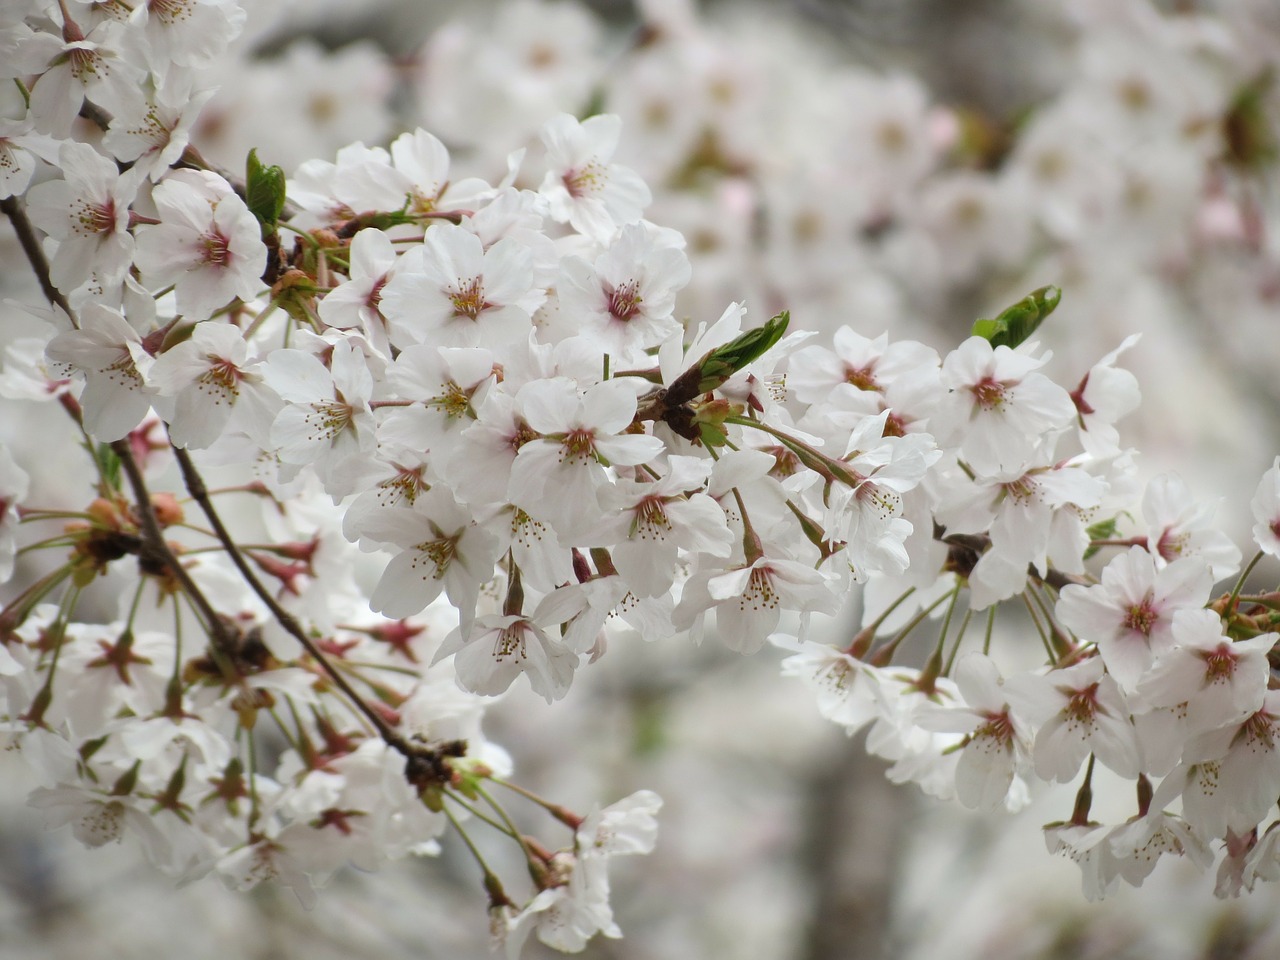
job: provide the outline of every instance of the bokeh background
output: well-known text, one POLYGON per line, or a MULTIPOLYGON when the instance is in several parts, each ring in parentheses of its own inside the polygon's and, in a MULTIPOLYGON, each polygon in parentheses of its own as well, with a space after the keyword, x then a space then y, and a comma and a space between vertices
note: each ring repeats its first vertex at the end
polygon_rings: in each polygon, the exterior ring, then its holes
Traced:
MULTIPOLYGON (((1141 381, 1145 404, 1121 425, 1145 477, 1176 469, 1200 497, 1221 500, 1218 517, 1240 543, 1248 537, 1248 496, 1280 448, 1280 208, 1276 178, 1280 122, 1280 5, 1273 0, 1153 3, 1142 0, 778 0, 774 2, 445 0, 246 0, 251 22, 192 138, 207 159, 238 170, 249 148, 289 170, 356 140, 383 145, 402 130, 425 126, 452 148, 455 174, 500 178, 510 150, 536 142, 536 129, 555 113, 619 112, 625 120, 619 159, 638 170, 655 190, 649 219, 685 233, 695 274, 676 313, 712 321, 730 300, 744 300, 756 322, 785 307, 799 326, 923 339, 944 353, 966 336, 970 324, 1047 282, 1064 288, 1063 304, 1042 333, 1060 381, 1072 383, 1132 331, 1143 335, 1124 360, 1141 381)), ((1280 955, 1280 891, 1265 887, 1234 902, 1213 899, 1213 879, 1165 862, 1145 886, 1094 905, 1082 899, 1076 866, 1045 854, 1040 826, 1070 816, 1071 792, 1041 794, 1018 816, 981 817, 886 782, 882 764, 820 717, 800 684, 778 677, 776 650, 750 658, 675 641, 612 649, 552 708, 519 688, 489 713, 488 733, 514 755, 520 782, 579 810, 647 786, 667 798, 657 852, 616 865, 613 902, 625 939, 593 941, 584 956, 612 960, 834 960, 838 958, 1272 958, 1280 955)), ((440 858, 337 877, 309 913, 286 890, 263 887, 242 896, 207 880, 176 890, 126 847, 87 852, 22 804, 29 782, 13 757, 0 757, 0 958, 464 958, 488 956, 479 877, 461 845, 447 843, 440 858)), ((37 489, 56 492, 60 459, 43 445, 40 420, 8 421, 0 430, 25 464, 44 453, 37 489)), ((35 302, 39 296, 6 223, 0 225, 0 296, 35 302)), ((1127 817, 1130 800, 1105 794, 1098 811, 1127 817)), ((858 613, 856 597, 829 637, 846 636, 858 613)))

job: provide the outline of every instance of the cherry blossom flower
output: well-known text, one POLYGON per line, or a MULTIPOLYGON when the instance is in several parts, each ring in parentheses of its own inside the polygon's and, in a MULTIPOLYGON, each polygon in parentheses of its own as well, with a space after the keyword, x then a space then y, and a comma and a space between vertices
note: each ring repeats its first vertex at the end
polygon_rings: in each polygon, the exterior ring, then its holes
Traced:
POLYGON ((143 371, 151 362, 139 335, 119 311, 91 303, 81 312, 81 329, 60 333, 49 342, 47 353, 50 360, 66 365, 84 376, 86 385, 80 395, 85 429, 97 439, 107 442, 119 439, 138 425, 150 409, 152 389, 145 381, 143 371))
POLYGON ((565 853, 557 855, 552 867, 564 881, 540 891, 520 913, 512 918, 505 938, 508 960, 517 960, 522 948, 530 933, 536 931, 537 938, 550 947, 565 952, 578 952, 584 949, 589 939, 598 933, 611 938, 618 938, 622 935, 614 920, 609 904, 609 890, 605 859, 597 857, 578 857, 565 853))
POLYGON ((416 614, 445 590, 452 604, 461 612, 464 628, 473 616, 481 584, 490 579, 497 556, 495 536, 476 524, 469 514, 443 488, 433 488, 415 501, 413 509, 391 508, 370 514, 359 531, 360 535, 378 543, 394 545, 402 549, 388 565, 370 598, 370 607, 395 620, 416 614))
POLYGON ((944 386, 950 390, 950 400, 939 410, 934 427, 940 442, 959 436, 959 454, 974 470, 986 475, 1016 467, 1030 459, 1034 448, 1047 433, 1066 427, 1076 413, 1068 393, 1036 370, 1046 363, 1049 355, 1036 358, 1031 355, 1039 344, 1026 342, 1015 351, 1005 346, 993 347, 984 337, 970 337, 943 360, 942 374, 944 386))
POLYGON ((780 663, 782 676, 799 677, 815 694, 817 707, 822 716, 843 727, 849 736, 882 716, 878 674, 875 669, 843 651, 819 642, 800 642, 784 634, 774 634, 769 639, 775 646, 795 652, 780 663))
POLYGON ((621 117, 602 113, 580 122, 569 114, 561 114, 546 123, 539 133, 546 148, 549 169, 539 191, 549 201, 551 217, 559 222, 568 222, 575 230, 599 241, 607 240, 617 228, 639 220, 644 209, 651 201, 651 193, 640 177, 631 169, 611 162, 621 134, 621 117))
POLYGON ((607 857, 623 855, 648 854, 654 849, 658 830, 656 818, 664 802, 653 791, 641 790, 602 809, 597 806, 582 822, 575 833, 575 844, 580 857, 592 856, 607 857))
POLYGON ((1265 472, 1251 501, 1251 509, 1256 523, 1252 531, 1255 541, 1263 551, 1273 556, 1280 557, 1280 456, 1278 456, 1269 470, 1265 472))
POLYGON ((644 349, 657 346, 681 328, 672 315, 677 292, 688 283, 691 273, 689 262, 682 250, 659 243, 653 232, 638 224, 625 225, 610 246, 591 264, 577 257, 563 261, 564 281, 557 287, 561 310, 573 319, 580 332, 621 363, 642 362, 644 349))
POLYGON ((1125 691, 1133 691, 1159 655, 1171 650, 1177 643, 1172 630, 1174 616, 1178 610, 1202 607, 1213 581, 1209 569, 1201 559, 1189 556, 1159 568, 1149 553, 1138 546, 1114 557, 1103 570, 1099 586, 1068 585, 1062 589, 1056 611, 1061 622, 1085 640, 1096 643, 1109 672, 1125 691))
POLYGON ((965 806, 978 809, 992 808, 1004 801, 1014 781, 1015 770, 1028 759, 1031 752, 1030 731, 1024 720, 1015 712, 997 667, 990 658, 978 653, 970 653, 961 658, 956 665, 954 677, 965 706, 939 709, 921 717, 921 724, 929 729, 967 733, 955 774, 956 796, 965 806))
POLYGON ((150 92, 146 99, 131 105, 132 109, 113 116, 102 144, 117 160, 133 163, 133 170, 153 181, 159 181, 179 159, 189 144, 191 128, 203 106, 215 95, 215 88, 191 89, 191 82, 171 81, 150 92))
POLYGON ((506 691, 519 675, 527 675, 532 690, 550 703, 566 696, 580 657, 572 649, 551 637, 535 612, 531 617, 512 615, 487 615, 476 618, 468 627, 460 626, 447 637, 436 656, 436 661, 453 654, 457 682, 462 689, 481 695, 496 696, 506 691))
POLYGON ((131 23, 141 26, 142 38, 147 48, 149 65, 159 71, 169 70, 171 66, 190 68, 209 66, 225 53, 230 44, 240 33, 247 18, 247 11, 235 0, 147 0, 134 6, 131 23))
POLYGON ((1096 457, 1112 456, 1120 452, 1119 434, 1114 425, 1120 419, 1137 408, 1141 399, 1137 380, 1131 372, 1115 366, 1116 359, 1139 341, 1140 335, 1132 335, 1124 340, 1119 347, 1102 358, 1084 377, 1071 395, 1077 411, 1077 423, 1080 440, 1085 450, 1096 457))
POLYGON ((37 167, 36 159, 41 159, 51 163, 57 162, 60 145, 58 141, 46 135, 34 132, 32 119, 28 117, 22 120, 0 119, 0 199, 22 194, 26 189, 37 167))
POLYGON ((326 490, 337 497, 351 492, 368 465, 365 459, 376 446, 376 425, 368 404, 373 389, 372 376, 362 354, 351 342, 341 342, 333 347, 329 369, 315 356, 302 350, 284 349, 271 352, 262 370, 264 380, 286 403, 271 424, 270 439, 283 463, 312 465, 324 480, 326 490))
POLYGON ((1159 784, 1152 801, 1153 809, 1163 809, 1176 797, 1181 796, 1184 817, 1193 828, 1209 838, 1224 837, 1229 830, 1239 835, 1251 831, 1275 804, 1280 791, 1280 751, 1276 748, 1280 733, 1280 691, 1267 691, 1262 707, 1244 720, 1200 735, 1186 744, 1182 763, 1159 784))
POLYGON ((1172 629, 1177 646, 1160 657, 1138 686, 1138 692, 1143 700, 1154 707, 1178 707, 1188 720, 1184 735, 1194 735, 1239 721, 1261 709, 1270 673, 1267 655, 1280 636, 1268 633, 1248 639, 1233 641, 1224 635, 1218 615, 1209 610, 1186 609, 1174 613, 1172 629))
POLYGON ((1043 779, 1066 783, 1075 777, 1086 757, 1091 753, 1104 765, 1125 777, 1136 777, 1142 766, 1137 736, 1129 717, 1130 710, 1114 680, 1106 673, 1101 658, 1094 657, 1068 667, 1041 675, 1022 674, 1012 677, 1005 684, 1009 697, 1036 732, 1032 753, 1036 774, 1043 779))
POLYGON ((128 110, 139 98, 139 88, 145 72, 123 55, 126 32, 121 24, 106 19, 85 35, 71 22, 65 22, 62 39, 45 32, 30 32, 18 46, 11 67, 0 68, 6 77, 39 74, 31 90, 30 114, 39 132, 66 138, 85 100, 114 113, 128 110))
POLYGON ((802 613, 801 636, 812 612, 834 615, 838 608, 838 598, 832 589, 833 576, 791 559, 766 554, 752 561, 725 569, 713 557, 701 556, 699 567, 690 577, 673 615, 673 623, 680 630, 690 629, 695 639, 700 640, 705 614, 712 609, 716 611, 717 634, 729 648, 743 654, 750 654, 760 650, 769 635, 777 629, 783 609, 802 613))
POLYGON ((105 283, 119 283, 132 263, 135 239, 129 232, 129 209, 136 195, 139 176, 131 173, 121 175, 116 164, 85 144, 69 141, 62 144, 58 160, 66 178, 38 184, 28 192, 28 212, 33 222, 60 243, 50 265, 51 277, 58 288, 68 293, 87 281, 92 271, 105 283))
POLYGON ((1238 570, 1241 556, 1239 550, 1225 533, 1208 526, 1215 506, 1197 502, 1183 481, 1175 474, 1165 474, 1152 480, 1148 485, 1142 504, 1143 516, 1147 524, 1147 545, 1152 554, 1166 561, 1193 556, 1201 558, 1210 568, 1211 575, 1215 581, 1229 577, 1238 570))
POLYGON ((533 288, 532 259, 529 250, 512 238, 500 240, 486 251, 476 235, 453 224, 439 223, 428 229, 423 246, 403 255, 395 273, 382 289, 380 308, 390 324, 391 342, 401 347, 416 343, 465 347, 500 344, 527 337, 531 313, 541 300, 541 294, 533 288))
POLYGON ((612 544, 611 554, 614 564, 637 596, 656 596, 667 592, 675 580, 678 555, 682 551, 728 558, 733 537, 722 510, 715 500, 698 490, 705 485, 712 466, 710 461, 689 457, 674 456, 669 459, 667 473, 650 483, 619 481, 611 487, 606 500, 615 512, 597 531, 600 542, 612 544))
POLYGON ((258 361, 249 361, 248 345, 239 329, 231 325, 210 321, 197 324, 190 338, 176 345, 156 358, 149 371, 149 379, 156 392, 157 407, 172 407, 162 412, 173 441, 177 446, 198 449, 210 446, 228 428, 234 415, 239 413, 236 425, 262 443, 267 443, 271 425, 280 404, 274 392, 265 387, 258 361))
POLYGON ((208 171, 180 170, 171 171, 152 193, 162 223, 138 228, 136 263, 148 281, 159 284, 174 284, 178 311, 190 320, 203 320, 234 297, 251 301, 262 289, 261 277, 266 265, 266 247, 262 241, 258 222, 224 179, 208 171))
POLYGON ((557 530, 569 535, 595 525, 601 518, 600 492, 608 480, 605 464, 631 466, 649 461, 663 449, 663 442, 655 437, 625 433, 635 413, 635 394, 627 384, 617 379, 600 383, 582 393, 567 379, 559 378, 525 384, 516 396, 516 407, 537 437, 522 444, 512 466, 508 497, 532 516, 548 520, 557 530))
POLYGON ((358 232, 349 245, 349 261, 348 280, 339 284, 322 299, 317 308, 318 315, 329 326, 343 329, 360 327, 379 351, 390 357, 386 319, 379 310, 383 289, 395 272, 398 258, 389 236, 381 230, 367 228, 358 232))

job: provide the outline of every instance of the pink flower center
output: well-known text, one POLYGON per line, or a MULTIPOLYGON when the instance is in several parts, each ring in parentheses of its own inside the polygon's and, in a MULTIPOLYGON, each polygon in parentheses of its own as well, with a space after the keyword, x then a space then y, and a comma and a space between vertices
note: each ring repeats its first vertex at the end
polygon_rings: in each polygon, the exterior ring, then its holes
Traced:
POLYGON ((991 377, 987 377, 975 384, 970 388, 978 405, 984 409, 989 410, 996 409, 1003 404, 1005 397, 1005 385, 991 377))
POLYGON ((1205 679, 1207 683, 1222 682, 1229 682, 1235 670, 1238 659, 1227 643, 1223 643, 1213 650, 1198 653, 1205 662, 1205 679))
POLYGON ((1159 619, 1159 613, 1153 606, 1151 593, 1149 591, 1140 602, 1130 606, 1123 620, 1124 627, 1137 632, 1148 638, 1154 626, 1159 619))
POLYGON ((1014 740, 1015 728, 1007 710, 997 713, 984 713, 987 723, 974 732, 975 737, 989 737, 1007 748, 1011 748, 1014 740))
POLYGON ((743 610, 750 609, 757 611, 778 608, 780 600, 773 586, 771 575, 764 567, 758 566, 752 569, 746 588, 740 599, 740 605, 743 610))
POLYGON ((98 234, 114 233, 116 222, 114 200, 110 199, 103 203, 97 204, 82 199, 77 201, 73 210, 76 225, 74 228, 76 233, 90 236, 98 234))
POLYGON ((379 310, 383 290, 388 278, 384 275, 375 282, 366 298, 366 306, 375 311, 379 310))
POLYGON ((562 443, 564 453, 562 459, 585 460, 593 458, 595 453, 594 440, 594 432, 584 428, 577 428, 566 433, 562 443))
POLYGON ((86 84, 97 78, 106 76, 109 72, 109 68, 106 62, 95 50, 75 47, 67 52, 73 77, 81 83, 86 84))
POLYGON ((229 247, 229 238, 216 230, 212 230, 201 237, 201 258, 203 263, 213 266, 224 267, 230 263, 232 256, 229 247))
POLYGON ((1069 719, 1079 724, 1092 725, 1097 708, 1097 694, 1099 683, 1094 683, 1087 687, 1072 692, 1064 711, 1069 719))
POLYGON ((628 280, 614 289, 610 294, 608 300, 608 309, 611 316, 615 319, 625 322, 633 319, 638 312, 643 301, 638 292, 638 283, 634 280, 628 280))
POLYGON ((650 496, 642 500, 634 509, 633 535, 643 540, 654 539, 662 540, 672 525, 665 509, 665 499, 658 496, 650 496))
POLYGON ((873 482, 869 480, 856 487, 855 496, 857 501, 881 519, 885 520, 897 515, 901 507, 901 496, 891 489, 878 486, 873 482))
POLYGON ((601 192, 607 180, 606 168, 593 159, 581 168, 566 172, 562 178, 563 184, 570 195, 575 199, 601 192))

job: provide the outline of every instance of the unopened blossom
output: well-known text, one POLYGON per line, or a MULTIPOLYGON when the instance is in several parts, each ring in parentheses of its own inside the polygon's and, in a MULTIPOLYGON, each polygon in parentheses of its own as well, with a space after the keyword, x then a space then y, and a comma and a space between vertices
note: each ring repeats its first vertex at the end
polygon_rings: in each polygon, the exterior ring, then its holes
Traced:
POLYGON ((1251 511, 1256 522, 1252 530, 1254 539, 1262 551, 1274 556, 1280 557, 1280 456, 1277 456, 1271 468, 1263 474, 1251 502, 1251 511))
POLYGON ((59 163, 65 179, 47 181, 31 188, 27 195, 27 210, 32 222, 59 243, 50 265, 50 277, 60 290, 69 292, 80 286, 95 272, 103 283, 119 283, 131 265, 134 253, 134 236, 128 231, 130 207, 137 193, 139 175, 132 173, 121 174, 116 164, 86 144, 67 140, 59 150, 59 163))
POLYGON ((1201 559, 1189 556, 1159 568, 1149 553, 1138 546, 1114 557, 1103 570, 1100 584, 1092 586, 1068 585, 1062 589, 1056 610, 1059 621, 1085 641, 1096 643, 1109 672, 1126 691, 1133 691, 1158 657, 1174 647, 1173 621, 1176 611, 1202 607, 1212 584, 1211 572, 1201 559))
POLYGON ((560 114, 545 124, 540 132, 547 154, 548 171, 538 191, 549 200, 551 217, 560 222, 568 222, 575 230, 599 241, 606 240, 617 228, 638 221, 651 200, 650 190, 632 169, 611 162, 621 134, 622 118, 611 114, 599 114, 581 122, 568 114, 560 114))
POLYGON ((80 396, 85 429, 96 438, 104 442, 118 440, 139 424, 150 408, 152 389, 145 381, 143 371, 151 362, 138 333, 119 311, 91 303, 80 314, 80 329, 61 333, 50 341, 46 352, 49 359, 83 375, 85 384, 80 396))
POLYGON ((202 320, 233 298, 250 301, 263 289, 261 278, 266 264, 266 249, 257 220, 224 179, 215 173, 198 170, 173 170, 152 192, 161 223, 138 228, 136 261, 146 280, 154 284, 174 284, 178 312, 190 320, 202 320))
POLYGON ((380 308, 390 325, 391 342, 401 348, 416 343, 464 347, 501 344, 527 338, 532 311, 541 302, 541 294, 533 288, 531 252, 514 239, 502 239, 485 251, 479 238, 461 227, 438 222, 428 229, 423 245, 405 254, 382 290, 380 308))

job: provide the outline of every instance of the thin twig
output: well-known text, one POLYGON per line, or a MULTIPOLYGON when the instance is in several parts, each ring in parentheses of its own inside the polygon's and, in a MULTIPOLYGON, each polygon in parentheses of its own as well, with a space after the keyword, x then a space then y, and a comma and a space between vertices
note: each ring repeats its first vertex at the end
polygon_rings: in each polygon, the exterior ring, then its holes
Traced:
POLYGON ((65 311, 74 326, 78 327, 74 313, 65 297, 52 283, 49 266, 39 242, 35 229, 26 215, 16 195, 0 200, 0 210, 5 213, 13 225, 15 232, 27 258, 31 264, 47 300, 65 311))
POLYGON ((119 459, 133 489, 139 521, 146 546, 139 559, 145 560, 148 553, 161 562, 170 570, 198 610, 208 632, 220 651, 233 651, 236 642, 227 626, 169 546, 154 513, 145 479, 127 440, 117 440, 110 445, 119 459))
POLYGON ((299 642, 321 667, 333 682, 367 718, 387 744, 406 756, 412 758, 421 756, 424 751, 411 745, 400 735, 358 694, 341 673, 333 666, 303 629, 295 617, 280 605, 273 594, 263 585, 235 543, 210 499, 202 478, 187 452, 175 446, 174 453, 182 473, 185 486, 192 498, 198 503, 228 555, 244 579, 284 629, 299 642))

